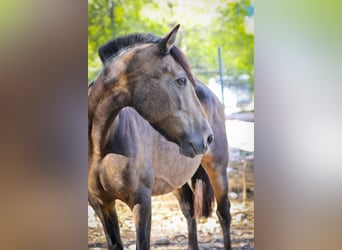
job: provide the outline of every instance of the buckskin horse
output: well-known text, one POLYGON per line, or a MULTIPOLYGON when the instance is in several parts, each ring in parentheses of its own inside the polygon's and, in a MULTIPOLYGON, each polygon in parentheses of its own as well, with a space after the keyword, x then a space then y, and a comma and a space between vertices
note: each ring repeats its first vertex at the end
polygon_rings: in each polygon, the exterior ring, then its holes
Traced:
POLYGON ((89 102, 89 151, 88 184, 89 202, 102 222, 106 237, 108 249, 123 249, 115 207, 115 200, 120 199, 132 209, 136 228, 136 249, 150 249, 151 213, 151 195, 159 195, 173 192, 180 204, 181 209, 187 221, 188 231, 188 249, 198 249, 196 218, 210 215, 213 203, 213 190, 217 203, 217 213, 223 232, 225 249, 231 249, 230 236, 230 219, 226 168, 228 161, 228 148, 226 139, 223 107, 213 93, 203 84, 191 74, 190 68, 183 54, 174 44, 179 25, 162 39, 149 34, 136 34, 118 38, 102 46, 99 50, 99 54, 104 64, 104 69, 97 79, 88 88, 89 102))

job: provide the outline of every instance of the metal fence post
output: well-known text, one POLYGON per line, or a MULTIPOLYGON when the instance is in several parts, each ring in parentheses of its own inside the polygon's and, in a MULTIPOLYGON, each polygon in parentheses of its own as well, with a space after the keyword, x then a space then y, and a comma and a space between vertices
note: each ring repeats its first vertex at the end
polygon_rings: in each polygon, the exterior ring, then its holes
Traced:
POLYGON ((220 80, 221 86, 222 102, 224 106, 224 86, 223 79, 222 64, 221 51, 221 47, 218 47, 218 53, 219 69, 220 80))

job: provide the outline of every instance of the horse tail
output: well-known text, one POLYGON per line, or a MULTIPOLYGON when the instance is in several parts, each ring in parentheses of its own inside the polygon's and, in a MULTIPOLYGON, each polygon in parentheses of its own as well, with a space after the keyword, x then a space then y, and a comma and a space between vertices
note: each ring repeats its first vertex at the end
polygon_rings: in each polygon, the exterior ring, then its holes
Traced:
POLYGON ((213 210, 214 204, 214 195, 213 190, 210 183, 209 178, 207 174, 203 168, 201 164, 198 169, 194 175, 192 176, 191 180, 193 191, 193 197, 194 203, 193 201, 194 211, 194 217, 197 219, 201 217, 205 217, 208 218, 211 214, 213 210))

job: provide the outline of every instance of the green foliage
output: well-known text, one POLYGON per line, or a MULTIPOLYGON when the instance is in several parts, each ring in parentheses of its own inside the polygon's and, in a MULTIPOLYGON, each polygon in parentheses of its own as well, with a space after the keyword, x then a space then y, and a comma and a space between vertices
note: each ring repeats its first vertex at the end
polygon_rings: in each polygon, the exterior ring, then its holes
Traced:
POLYGON ((247 9, 250 5, 250 1, 243 0, 238 2, 231 2, 219 10, 220 16, 216 21, 216 24, 213 25, 213 43, 216 47, 220 46, 223 52, 222 59, 226 68, 228 68, 232 75, 246 73, 251 76, 251 80, 253 83, 254 75, 254 34, 247 34, 245 26, 245 18, 248 14, 247 9))
POLYGON ((158 36, 164 36, 174 25, 181 23, 181 29, 177 39, 178 45, 186 55, 196 75, 205 82, 210 78, 218 75, 217 47, 221 46, 224 71, 234 76, 244 73, 251 75, 251 82, 253 86, 254 72, 253 66, 254 50, 254 34, 246 34, 244 18, 247 14, 247 9, 251 2, 245 0, 237 1, 227 1, 215 2, 210 0, 190 1, 171 0, 167 1, 149 0, 113 0, 112 19, 110 6, 111 0, 88 0, 88 73, 89 83, 95 78, 102 66, 97 53, 98 48, 107 41, 121 35, 138 32, 152 33, 158 36))

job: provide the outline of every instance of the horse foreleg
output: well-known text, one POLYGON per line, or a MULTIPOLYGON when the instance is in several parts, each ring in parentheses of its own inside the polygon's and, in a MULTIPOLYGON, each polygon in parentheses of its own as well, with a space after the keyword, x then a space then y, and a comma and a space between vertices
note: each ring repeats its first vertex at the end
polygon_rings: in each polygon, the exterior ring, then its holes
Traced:
POLYGON ((132 208, 133 214, 136 230, 136 250, 150 250, 150 242, 151 220, 151 191, 144 187, 139 189, 139 193, 135 196, 132 208))
POLYGON ((180 205, 181 210, 187 221, 188 233, 188 249, 191 250, 198 250, 197 229, 197 223, 194 217, 193 193, 188 184, 184 184, 181 188, 173 191, 173 193, 177 199, 180 205))
POLYGON ((108 250, 123 250, 123 247, 120 236, 120 231, 114 202, 108 206, 104 206, 100 204, 97 200, 90 195, 88 195, 89 204, 91 205, 98 217, 99 217, 103 227, 105 234, 107 242, 108 250))
POLYGON ((217 209, 216 213, 218 217, 223 233, 224 245, 224 250, 231 250, 230 226, 231 222, 230 207, 230 202, 228 198, 228 182, 227 177, 226 168, 222 168, 216 169, 211 166, 204 165, 209 177, 211 185, 212 185, 216 201, 217 201, 217 209))

